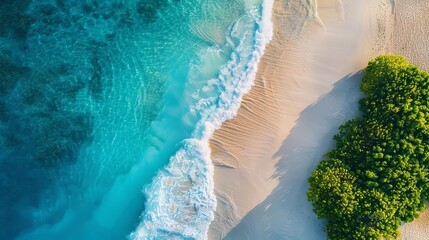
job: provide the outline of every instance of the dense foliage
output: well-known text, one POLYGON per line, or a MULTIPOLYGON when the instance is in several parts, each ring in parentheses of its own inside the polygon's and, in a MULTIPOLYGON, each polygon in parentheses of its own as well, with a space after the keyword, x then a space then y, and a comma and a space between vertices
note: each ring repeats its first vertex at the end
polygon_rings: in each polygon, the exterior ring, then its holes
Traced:
POLYGON ((348 239, 395 239, 399 234, 398 226, 403 222, 410 222, 425 208, 425 204, 429 199, 429 74, 408 63, 402 56, 385 55, 370 61, 361 83, 361 89, 366 95, 360 102, 361 117, 349 121, 340 128, 340 133, 334 137, 337 146, 327 154, 327 159, 322 161, 308 180, 310 187, 307 195, 318 217, 326 219, 328 238, 333 240, 348 239))

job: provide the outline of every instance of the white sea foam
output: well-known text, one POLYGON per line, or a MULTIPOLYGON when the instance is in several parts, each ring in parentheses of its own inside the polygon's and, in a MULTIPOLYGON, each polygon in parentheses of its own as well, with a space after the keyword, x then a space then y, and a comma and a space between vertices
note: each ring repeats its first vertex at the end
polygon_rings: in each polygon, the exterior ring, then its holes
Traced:
POLYGON ((133 239, 153 240, 158 239, 207 239, 207 233, 209 225, 214 218, 214 212, 216 208, 216 199, 214 194, 213 173, 213 167, 210 157, 210 149, 208 145, 208 140, 223 122, 234 117, 239 109, 241 99, 250 89, 253 84, 258 64, 266 45, 272 39, 272 30, 271 16, 273 0, 265 0, 262 6, 251 8, 247 16, 241 18, 231 27, 227 41, 229 46, 232 50, 230 60, 221 70, 218 78, 209 80, 201 93, 195 94, 195 98, 199 98, 193 107, 194 111, 201 113, 201 119, 198 123, 191 139, 184 140, 179 151, 170 160, 169 165, 159 172, 151 184, 144 189, 147 199, 146 208, 141 217, 141 222, 135 232, 129 236, 133 239), (215 88, 216 97, 204 95, 204 91, 213 91, 215 88))

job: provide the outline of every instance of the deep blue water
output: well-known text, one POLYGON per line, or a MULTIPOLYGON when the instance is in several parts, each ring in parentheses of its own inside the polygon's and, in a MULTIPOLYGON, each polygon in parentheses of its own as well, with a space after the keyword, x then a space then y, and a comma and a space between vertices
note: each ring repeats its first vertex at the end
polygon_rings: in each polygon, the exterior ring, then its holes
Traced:
POLYGON ((243 94, 250 88, 258 59, 269 36, 269 28, 263 20, 263 0, 71 0, 2 0, 0 9, 0 239, 204 239, 216 205, 213 193, 212 170, 207 139, 222 122, 234 116, 243 94))

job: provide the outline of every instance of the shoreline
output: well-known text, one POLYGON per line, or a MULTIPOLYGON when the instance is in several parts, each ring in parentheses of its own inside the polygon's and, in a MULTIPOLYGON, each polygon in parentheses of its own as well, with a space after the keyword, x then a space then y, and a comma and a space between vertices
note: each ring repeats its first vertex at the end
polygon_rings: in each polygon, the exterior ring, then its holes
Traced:
MULTIPOLYGON (((332 123, 326 122, 327 126, 320 129, 300 129, 294 134, 295 127, 303 122, 317 126, 310 115, 300 121, 303 111, 319 100, 324 95, 330 92, 334 83, 362 69, 371 55, 371 48, 359 39, 359 35, 364 33, 371 39, 373 34, 367 26, 358 23, 366 19, 365 3, 353 3, 353 8, 360 7, 360 11, 354 11, 349 22, 340 2, 324 1, 313 1, 308 5, 302 5, 300 1, 287 1, 277 0, 273 8, 274 38, 267 47, 259 65, 254 87, 243 99, 241 107, 235 118, 223 124, 220 130, 216 131, 214 137, 211 141, 212 157, 216 159, 224 157, 224 162, 234 160, 236 169, 215 166, 215 192, 218 197, 218 207, 210 231, 210 239, 235 239, 239 236, 250 235, 263 239, 270 235, 281 231, 282 226, 276 223, 284 222, 279 213, 283 212, 284 218, 296 219, 301 218, 302 222, 296 221, 288 226, 294 229, 297 235, 307 231, 306 239, 312 239, 323 233, 323 229, 317 220, 305 198, 305 187, 298 186, 306 183, 307 176, 323 154, 327 152, 332 145, 332 137, 339 125, 355 111, 340 113, 330 119, 332 123), (305 211, 304 215, 299 216, 295 213, 289 212, 282 206, 293 205, 297 200, 303 203, 299 206, 292 207, 305 211), (303 155, 315 154, 316 159, 307 159, 307 163, 298 162, 298 154, 303 155), (319 137, 326 136, 325 144, 318 145, 319 137), (257 219, 274 218, 265 224, 257 220, 257 219), (349 34, 345 42, 340 34, 345 32, 349 34), (350 56, 365 54, 357 61, 350 56), (283 198, 286 188, 290 197, 283 198), (298 226, 306 223, 309 229, 298 226), (312 130, 318 132, 319 136, 312 134, 312 130), (271 229, 268 233, 260 228, 271 229), (225 154, 236 158, 225 158, 225 154), (359 32, 353 29, 357 24, 359 32), (307 149, 317 148, 309 153, 307 149), (246 222, 247 227, 243 227, 241 223, 246 222), (370 49, 362 52, 362 48, 370 49), (269 207, 273 212, 266 211, 269 207), (319 226, 312 229, 315 224, 319 226), (307 140, 305 136, 312 138, 307 140)), ((327 104, 332 105, 339 97, 337 91, 327 104)), ((337 107, 339 111, 348 109, 348 103, 337 107)), ((292 238, 293 233, 289 232, 282 236, 288 239, 292 238)), ((324 115, 319 110, 314 115, 324 115)), ((320 106, 325 109, 330 106, 320 106)))
MULTIPOLYGON (((354 2, 350 0, 329 0, 309 1, 307 5, 298 0, 289 1, 276 0, 273 7, 272 18, 274 29, 273 39, 267 46, 259 63, 254 85, 249 93, 244 96, 236 116, 223 124, 210 141, 213 162, 215 166, 214 175, 215 191, 218 203, 214 221, 210 224, 209 239, 243 239, 243 236, 251 236, 255 239, 325 239, 323 221, 317 219, 305 197, 307 186, 306 180, 323 156, 333 145, 332 137, 337 132, 338 126, 357 114, 357 102, 361 95, 359 88, 360 72, 370 59, 384 53, 400 53, 427 70, 428 59, 413 58, 412 48, 398 47, 406 34, 397 34, 396 30, 408 27, 407 22, 397 16, 404 7, 394 1, 386 0, 354 2), (398 18, 403 22, 398 24, 398 18)), ((410 45, 420 47, 425 45, 421 40, 410 45)), ((416 24, 424 16, 417 16, 416 24)))

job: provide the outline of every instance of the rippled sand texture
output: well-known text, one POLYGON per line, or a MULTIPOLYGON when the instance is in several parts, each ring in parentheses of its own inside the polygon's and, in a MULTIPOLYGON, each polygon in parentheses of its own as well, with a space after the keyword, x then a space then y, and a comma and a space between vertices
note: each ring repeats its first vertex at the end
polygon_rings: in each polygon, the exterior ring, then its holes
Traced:
POLYGON ((355 115, 357 100, 360 96, 358 85, 358 76, 354 74, 362 69, 373 53, 372 46, 376 45, 377 35, 371 27, 371 22, 377 22, 372 1, 357 2, 345 1, 344 5, 339 1, 294 1, 276 1, 273 14, 275 37, 268 47, 260 63, 255 85, 243 101, 237 117, 223 125, 212 141, 212 157, 217 165, 215 169, 215 190, 218 197, 217 215, 211 227, 212 239, 241 239, 324 239, 323 223, 317 220, 306 200, 305 193, 307 187, 306 180, 322 156, 332 145, 331 139, 340 124, 355 115))
MULTIPOLYGON (((428 67, 427 41, 424 37, 427 32, 427 19, 422 14, 428 1, 413 1, 365 0, 361 1, 337 0, 304 1, 298 0, 279 0, 274 3, 272 20, 274 24, 275 34, 260 63, 254 86, 249 94, 245 96, 237 116, 224 124, 211 141, 212 157, 215 167, 215 191, 217 195, 218 205, 214 221, 210 227, 210 239, 326 239, 323 221, 317 220, 305 195, 309 175, 321 158, 333 145, 332 137, 337 131, 338 126, 357 114, 357 102, 361 95, 359 88, 361 72, 371 58, 384 53, 402 54, 424 69, 428 67)), ((413 230, 403 230, 404 239, 419 239, 413 230)))

